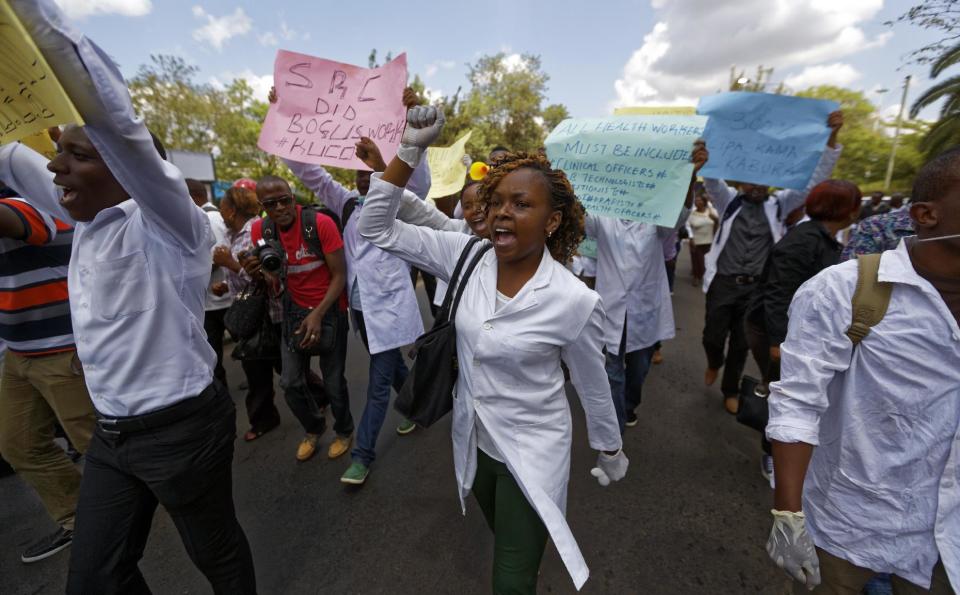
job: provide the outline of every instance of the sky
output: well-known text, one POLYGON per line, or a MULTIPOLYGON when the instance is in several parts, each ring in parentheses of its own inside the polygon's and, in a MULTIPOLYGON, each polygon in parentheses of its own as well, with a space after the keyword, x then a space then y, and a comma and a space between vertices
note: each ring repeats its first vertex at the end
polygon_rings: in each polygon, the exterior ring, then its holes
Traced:
MULTIPOLYGON (((452 94, 460 86, 467 87, 467 66, 483 54, 537 54, 550 77, 547 103, 564 103, 575 117, 599 117, 622 105, 695 105, 697 97, 727 88, 732 65, 752 76, 758 65, 775 68, 771 80, 798 91, 816 84, 834 84, 863 91, 891 119, 896 113, 905 75, 913 75, 908 103, 931 84, 926 66, 908 64, 908 54, 937 36, 907 24, 885 25, 920 0, 600 0, 588 3, 559 0, 488 0, 484 3, 468 2, 405 3, 383 0, 352 2, 273 0, 57 0, 78 28, 117 60, 125 76, 130 77, 155 54, 176 54, 200 69, 197 81, 219 85, 239 76, 247 79, 262 99, 269 88, 277 48, 365 66, 372 47, 381 54, 407 52, 410 75, 419 74, 432 94, 452 94)), ((926 110, 920 116, 935 120, 937 110, 926 110)))

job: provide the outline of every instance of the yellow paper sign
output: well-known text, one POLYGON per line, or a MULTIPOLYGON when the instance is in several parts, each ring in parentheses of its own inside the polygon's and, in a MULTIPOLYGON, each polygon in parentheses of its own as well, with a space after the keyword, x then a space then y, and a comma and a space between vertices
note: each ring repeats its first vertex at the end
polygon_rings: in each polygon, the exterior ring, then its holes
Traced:
POLYGON ((429 147, 427 151, 427 158, 432 180, 432 184, 427 196, 434 199, 455 194, 461 190, 465 182, 467 165, 462 162, 466 152, 465 147, 473 131, 469 131, 448 147, 429 147))
POLYGON ((30 36, 24 28, 6 0, 0 0, 0 92, 0 144, 21 139, 55 125, 70 123, 82 123, 82 119, 30 36))
POLYGON ((623 107, 614 109, 614 115, 696 115, 696 108, 692 106, 638 106, 636 107, 623 107))
POLYGON ((53 159, 56 154, 56 148, 48 133, 44 131, 36 133, 20 139, 20 142, 37 152, 43 155, 49 159, 53 159))

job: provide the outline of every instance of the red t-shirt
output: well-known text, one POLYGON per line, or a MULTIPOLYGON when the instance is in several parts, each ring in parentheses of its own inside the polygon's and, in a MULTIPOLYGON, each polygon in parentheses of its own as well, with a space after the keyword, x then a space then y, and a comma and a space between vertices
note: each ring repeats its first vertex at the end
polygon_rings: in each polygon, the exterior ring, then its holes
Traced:
MULTIPOLYGON (((330 285, 330 272, 326 264, 323 254, 314 254, 304 240, 300 221, 302 207, 297 204, 297 218, 286 231, 277 226, 277 233, 287 256, 286 267, 286 286, 294 302, 305 308, 314 308, 322 301, 330 285)), ((328 216, 318 212, 316 216, 316 227, 320 244, 325 254, 341 249, 344 245, 342 237, 334 221, 328 216)), ((262 220, 256 220, 251 228, 251 239, 254 244, 262 238, 262 220)), ((339 309, 344 312, 347 308, 347 299, 345 289, 339 298, 339 309)))

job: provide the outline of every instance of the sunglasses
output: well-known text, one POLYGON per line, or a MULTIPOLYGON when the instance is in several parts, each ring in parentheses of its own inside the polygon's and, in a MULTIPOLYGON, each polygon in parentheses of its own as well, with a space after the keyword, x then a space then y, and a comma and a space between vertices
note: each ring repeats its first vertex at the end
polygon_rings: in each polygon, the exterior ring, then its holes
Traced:
POLYGON ((294 201, 294 197, 290 195, 283 195, 278 197, 260 201, 261 206, 266 209, 270 210, 282 205, 283 206, 289 206, 294 201))

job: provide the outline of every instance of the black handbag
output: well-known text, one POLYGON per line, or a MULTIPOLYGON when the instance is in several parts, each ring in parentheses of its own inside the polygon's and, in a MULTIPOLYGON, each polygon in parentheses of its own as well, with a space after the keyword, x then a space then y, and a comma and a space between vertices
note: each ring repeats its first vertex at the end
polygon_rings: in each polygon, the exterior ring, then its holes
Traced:
POLYGON ((736 418, 738 422, 764 434, 769 418, 768 399, 768 391, 765 386, 761 385, 758 380, 749 376, 743 376, 740 387, 738 412, 736 418))
POLYGON ((227 309, 224 315, 224 325, 234 339, 238 341, 249 338, 259 331, 262 322, 267 313, 267 302, 268 298, 265 286, 259 283, 252 283, 247 286, 227 309))
POLYGON ((270 320, 269 313, 265 312, 257 332, 245 339, 240 340, 235 346, 231 355, 233 359, 241 361, 262 360, 273 360, 281 357, 280 348, 281 340, 279 327, 270 320))
POLYGON ((432 329, 416 339, 413 351, 414 361, 407 378, 394 404, 394 408, 408 419, 423 427, 428 427, 448 413, 453 408, 453 392, 458 373, 455 320, 458 305, 471 274, 487 250, 493 247, 489 242, 481 246, 467 268, 458 284, 458 279, 471 250, 481 238, 473 237, 463 249, 449 283, 449 287, 432 329))
POLYGON ((295 332, 306 317, 310 314, 311 310, 298 305, 290 296, 288 290, 284 293, 283 304, 283 337, 288 348, 302 354, 312 356, 316 355, 321 356, 331 353, 336 346, 339 338, 340 327, 338 317, 338 310, 339 304, 335 302, 325 314, 321 322, 320 339, 307 348, 299 346, 304 338, 302 334, 295 334, 295 332))

